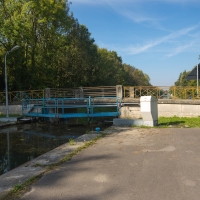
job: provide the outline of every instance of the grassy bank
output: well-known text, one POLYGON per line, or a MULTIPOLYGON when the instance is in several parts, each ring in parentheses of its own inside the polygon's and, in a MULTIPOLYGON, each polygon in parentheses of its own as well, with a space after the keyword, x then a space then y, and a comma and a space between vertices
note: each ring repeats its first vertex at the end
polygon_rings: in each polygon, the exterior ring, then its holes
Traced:
POLYGON ((173 116, 175 117, 159 117, 158 121, 159 125, 159 127, 182 127, 186 128, 193 127, 200 127, 200 117, 191 117, 193 118, 185 117, 179 117, 173 116))

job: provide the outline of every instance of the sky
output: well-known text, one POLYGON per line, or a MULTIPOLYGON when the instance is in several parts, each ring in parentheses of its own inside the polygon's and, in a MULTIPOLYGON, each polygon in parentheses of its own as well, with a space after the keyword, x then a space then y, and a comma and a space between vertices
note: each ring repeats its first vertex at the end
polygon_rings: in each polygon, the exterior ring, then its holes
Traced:
POLYGON ((121 57, 123 62, 139 69, 149 75, 151 84, 155 86, 172 86, 178 79, 181 72, 192 70, 194 66, 200 63, 199 57, 200 53, 200 0, 70 0, 71 4, 70 9, 73 13, 74 17, 77 18, 80 24, 84 24, 88 29, 91 34, 91 37, 95 39, 95 43, 101 48, 105 48, 110 51, 115 51, 121 57))

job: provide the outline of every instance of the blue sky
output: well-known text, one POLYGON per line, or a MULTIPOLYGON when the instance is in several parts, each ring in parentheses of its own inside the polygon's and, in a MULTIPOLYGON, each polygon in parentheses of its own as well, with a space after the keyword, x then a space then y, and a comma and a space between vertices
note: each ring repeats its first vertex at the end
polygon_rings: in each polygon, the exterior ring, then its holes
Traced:
POLYGON ((157 86, 171 86, 178 79, 180 72, 191 70, 196 64, 200 62, 199 58, 200 52, 200 0, 71 0, 72 3, 71 8, 75 18, 77 18, 80 24, 84 24, 89 30, 91 37, 95 39, 95 43, 101 48, 116 51, 118 55, 122 57, 123 62, 131 65, 141 70, 150 76, 151 84, 157 86))

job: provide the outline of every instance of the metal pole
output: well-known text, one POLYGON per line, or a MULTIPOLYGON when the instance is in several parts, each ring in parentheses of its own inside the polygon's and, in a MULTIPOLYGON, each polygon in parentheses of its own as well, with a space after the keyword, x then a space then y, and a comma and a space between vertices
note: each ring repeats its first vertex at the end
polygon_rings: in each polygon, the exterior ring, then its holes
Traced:
POLYGON ((199 97, 198 89, 199 85, 199 81, 198 83, 199 80, 198 71, 198 63, 197 65, 197 97, 199 97))
POLYGON ((8 51, 5 55, 5 88, 6 102, 6 115, 7 119, 9 116, 9 112, 8 99, 8 91, 7 80, 7 76, 6 63, 6 57, 9 52, 8 51))

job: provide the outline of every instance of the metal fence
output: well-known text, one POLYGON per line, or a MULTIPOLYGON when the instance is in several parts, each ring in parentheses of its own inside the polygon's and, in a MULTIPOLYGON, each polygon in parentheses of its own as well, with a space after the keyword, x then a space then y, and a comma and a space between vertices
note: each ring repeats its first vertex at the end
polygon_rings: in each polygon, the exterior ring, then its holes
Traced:
MULTIPOLYGON (((29 90, 25 91, 12 91, 8 92, 8 101, 13 103, 19 103, 23 100, 21 99, 27 99, 40 98, 44 98, 44 90, 29 90)), ((6 96, 5 92, 0 92, 0 103, 5 103, 6 101, 6 96)))
POLYGON ((126 98, 131 98, 129 97, 135 98, 139 98, 142 96, 153 96, 158 99, 198 99, 200 94, 200 90, 196 88, 198 87, 192 86, 124 86, 123 89, 123 97, 126 98))
POLYGON ((116 97, 116 86, 102 86, 100 87, 83 87, 82 90, 83 88, 83 93, 84 97, 90 97, 88 96, 95 97, 116 97))
MULTIPOLYGON (((116 97, 116 86, 102 86, 98 87, 89 87, 67 88, 62 88, 58 89, 52 88, 47 88, 43 90, 38 90, 16 91, 12 91, 8 92, 8 97, 9 103, 21 103, 22 99, 28 99, 51 98, 79 98, 98 97, 116 97)), ((153 96, 158 99, 198 99, 200 94, 200 90, 193 86, 155 86, 123 86, 123 90, 122 93, 124 98, 139 98, 142 96, 153 96)), ((5 103, 6 99, 5 92, 0 92, 0 103, 5 103)))
POLYGON ((116 86, 102 86, 98 87, 87 87, 69 88, 48 88, 45 93, 49 95, 46 95, 46 99, 47 97, 54 98, 80 98, 97 97, 116 97, 116 86))

